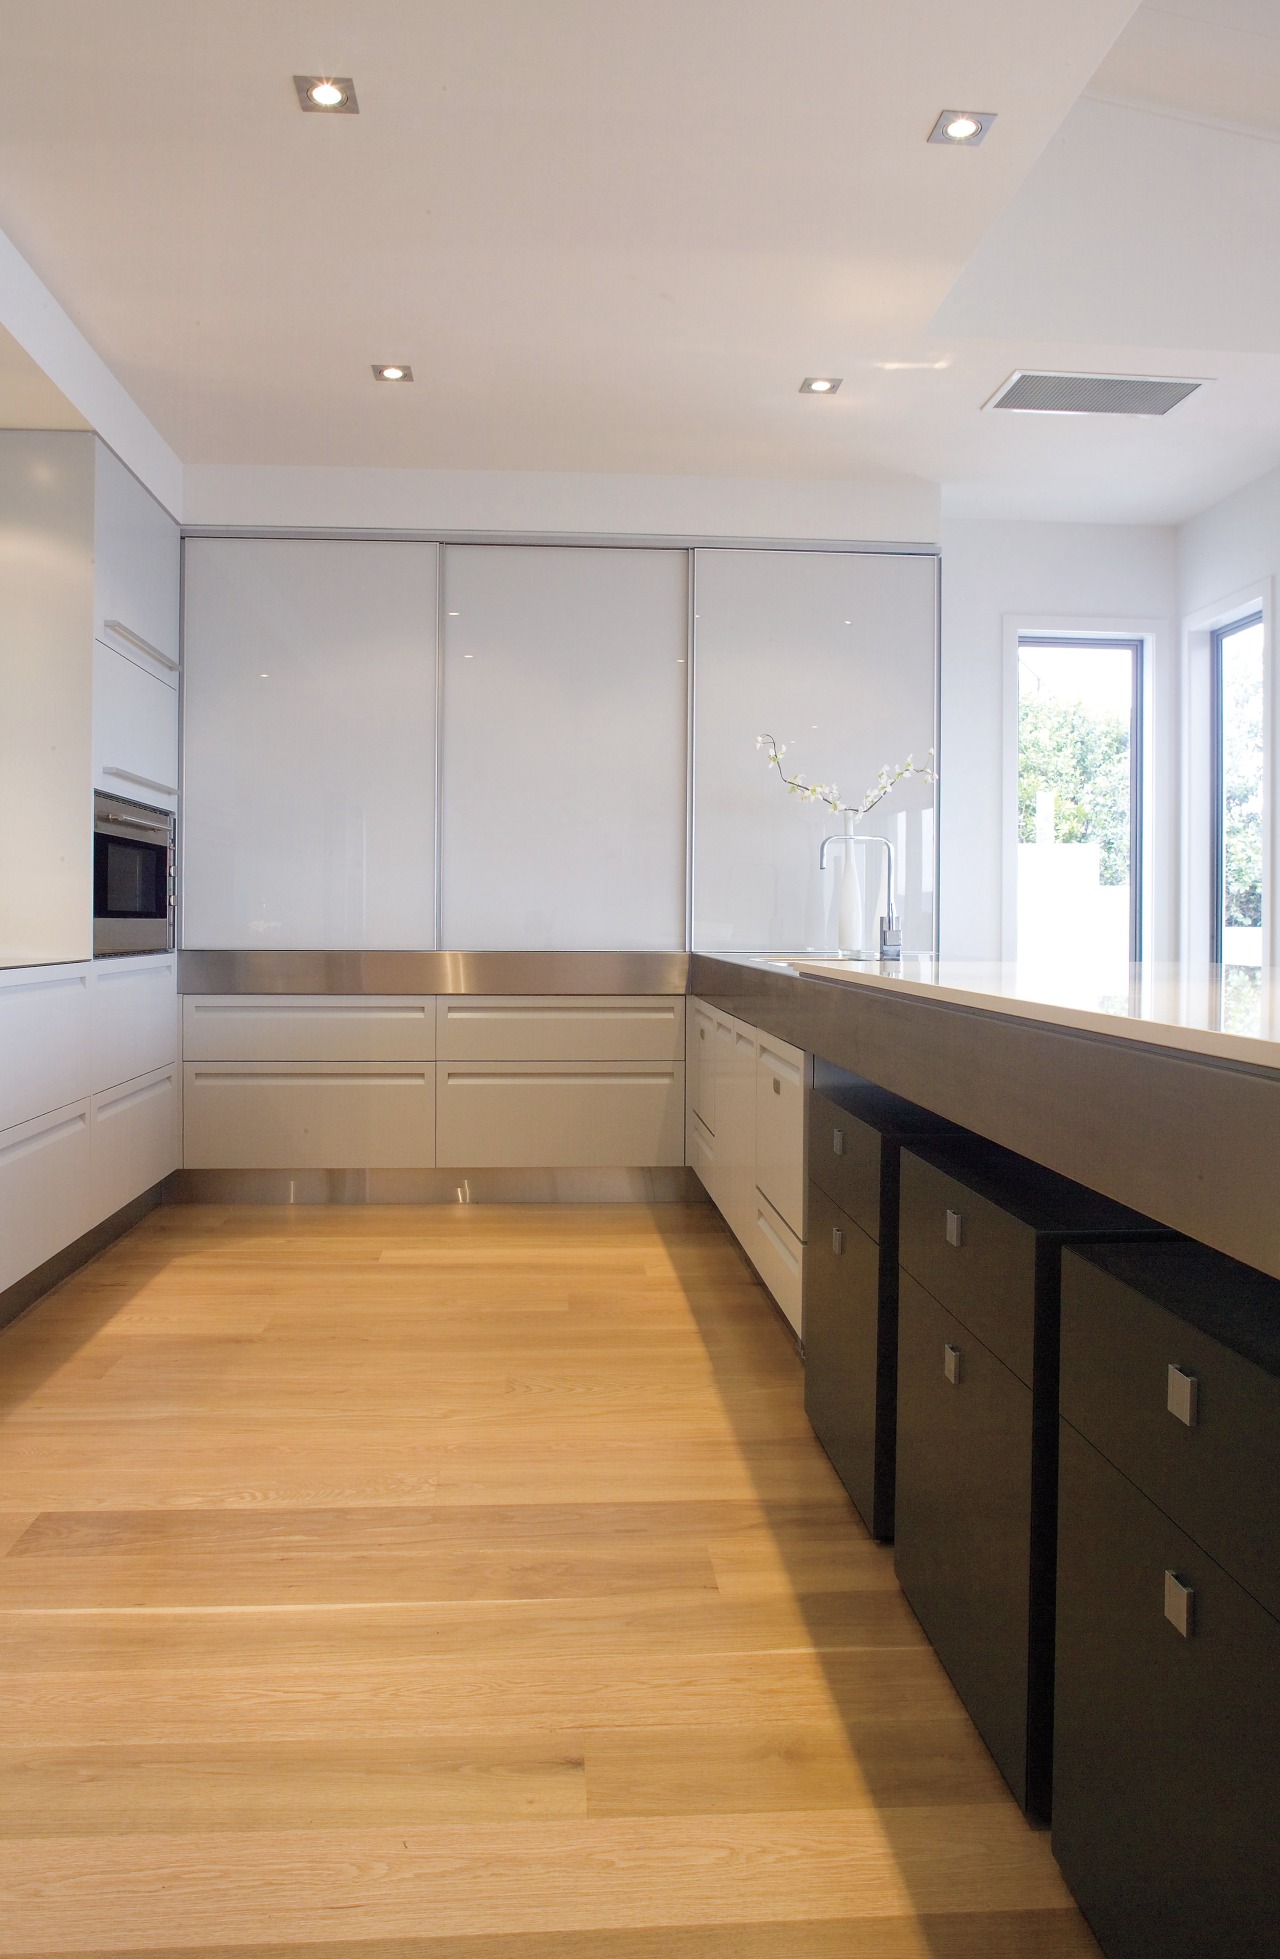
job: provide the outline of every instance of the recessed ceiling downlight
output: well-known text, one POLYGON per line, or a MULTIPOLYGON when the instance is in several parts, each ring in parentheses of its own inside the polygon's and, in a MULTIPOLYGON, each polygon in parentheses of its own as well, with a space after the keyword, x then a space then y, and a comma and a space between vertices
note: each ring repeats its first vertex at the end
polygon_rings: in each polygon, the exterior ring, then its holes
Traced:
POLYGON ((930 143, 973 148, 981 143, 996 117, 995 113, 967 110, 947 109, 939 116, 928 138, 930 143))
POLYGON ((359 114, 359 109, 352 77, 317 75, 295 75, 293 79, 300 106, 304 111, 328 114, 359 114))
POLYGON ((414 379, 411 367, 402 363, 394 363, 384 365, 374 364, 372 370, 374 377, 378 380, 386 382, 410 382, 414 379))
POLYGON ((823 395, 832 394, 839 389, 842 377, 816 376, 807 376, 800 385, 800 392, 823 395))

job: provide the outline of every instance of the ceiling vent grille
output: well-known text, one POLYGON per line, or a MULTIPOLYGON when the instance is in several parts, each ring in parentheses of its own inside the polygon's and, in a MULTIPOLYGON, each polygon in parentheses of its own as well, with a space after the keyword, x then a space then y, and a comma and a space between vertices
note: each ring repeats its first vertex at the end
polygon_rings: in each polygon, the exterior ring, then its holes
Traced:
POLYGON ((1016 371, 986 405, 993 408, 1032 413, 1163 416, 1203 384, 1198 380, 1146 377, 1040 373, 1016 371))

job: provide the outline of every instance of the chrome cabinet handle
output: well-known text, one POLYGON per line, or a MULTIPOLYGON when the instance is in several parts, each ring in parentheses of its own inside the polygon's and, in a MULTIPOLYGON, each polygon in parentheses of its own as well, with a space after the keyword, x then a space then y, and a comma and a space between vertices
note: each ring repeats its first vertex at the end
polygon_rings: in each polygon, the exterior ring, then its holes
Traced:
POLYGON ((179 672, 179 663, 171 658, 140 635, 118 620, 106 619, 103 624, 105 629, 128 643, 171 672, 179 672))
POLYGON ((1167 1369, 1167 1411, 1187 1427, 1192 1428, 1198 1425, 1198 1378, 1172 1362, 1167 1369))
POLYGON ((845 1152, 845 1135, 841 1129, 835 1128, 833 1132, 832 1146, 834 1155, 842 1157, 845 1152))
POLYGON ((832 1252, 838 1256, 843 1254, 844 1244, 844 1237, 843 1230, 837 1226, 832 1228, 832 1252))
POLYGON ((1172 1570, 1165 1569, 1164 1578, 1164 1616, 1183 1639, 1192 1637, 1195 1629, 1195 1589, 1187 1584, 1172 1570))
POLYGON ((964 1220, 962 1214, 948 1209, 945 1215, 945 1230, 946 1242, 953 1247, 960 1247, 964 1241, 964 1220))
POLYGON ((944 1343, 943 1354, 943 1363, 945 1379, 952 1385, 960 1385, 962 1378, 962 1350, 949 1343, 944 1343))
POLYGON ((177 796, 178 792, 177 787, 141 775, 120 767, 104 766, 102 770, 103 775, 126 781, 166 795, 177 796))

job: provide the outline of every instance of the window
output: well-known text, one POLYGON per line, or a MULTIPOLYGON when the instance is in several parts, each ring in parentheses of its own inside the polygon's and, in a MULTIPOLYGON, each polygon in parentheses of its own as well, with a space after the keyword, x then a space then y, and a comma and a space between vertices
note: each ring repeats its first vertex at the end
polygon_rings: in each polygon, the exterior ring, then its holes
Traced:
POLYGON ((1115 638, 1023 635, 1019 639, 1017 958, 1046 982, 1067 967, 1088 967, 1121 995, 1128 992, 1130 964, 1141 958, 1142 640, 1115 638))
POLYGON ((1211 679, 1213 762, 1213 836, 1210 958, 1222 968, 1222 1018, 1224 1027, 1252 1025, 1256 1018, 1263 967, 1264 701, 1264 631, 1261 613, 1255 613, 1211 633, 1211 679))

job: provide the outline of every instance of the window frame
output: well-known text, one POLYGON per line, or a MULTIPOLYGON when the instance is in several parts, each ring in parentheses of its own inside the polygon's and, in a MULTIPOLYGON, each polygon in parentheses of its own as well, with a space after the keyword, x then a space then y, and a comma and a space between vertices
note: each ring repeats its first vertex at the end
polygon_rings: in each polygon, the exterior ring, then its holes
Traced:
MULTIPOLYGON (((1240 632, 1257 626, 1263 632, 1264 738, 1263 768, 1264 782, 1264 857, 1268 817, 1266 804, 1268 786, 1266 707, 1266 678, 1267 640, 1265 607, 1260 603, 1250 611, 1217 624, 1209 630, 1210 824, 1209 884, 1209 961, 1211 968, 1220 969, 1223 964, 1226 889, 1225 772, 1223 702, 1223 642, 1240 632)), ((1262 892, 1263 947, 1266 943, 1268 903, 1267 880, 1264 869, 1262 892)))
MULTIPOLYGON (((1143 963, 1146 917, 1145 895, 1147 770, 1146 765, 1146 737, 1149 637, 1146 633, 1123 630, 1072 629, 1019 627, 1013 643, 1017 689, 1014 700, 1020 700, 1020 664, 1023 649, 1036 647, 1128 650, 1131 656, 1129 894, 1129 962, 1132 967, 1143 963)), ((1017 781, 1020 753, 1020 730, 1016 709, 1013 734, 1014 823, 1017 836, 1017 781)), ((1017 933, 1016 893, 1013 918, 1013 949, 1016 957, 1017 933)))

